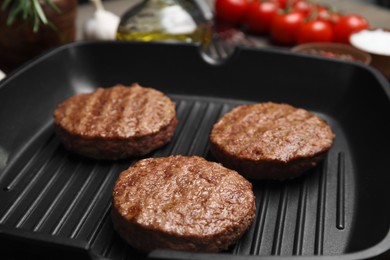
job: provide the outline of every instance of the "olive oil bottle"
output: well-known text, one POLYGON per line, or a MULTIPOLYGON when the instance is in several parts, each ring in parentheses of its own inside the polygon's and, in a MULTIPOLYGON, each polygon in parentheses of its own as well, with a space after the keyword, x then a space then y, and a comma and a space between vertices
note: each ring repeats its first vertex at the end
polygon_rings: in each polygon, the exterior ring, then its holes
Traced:
POLYGON ((204 1, 202 0, 144 0, 143 2, 126 12, 121 19, 116 36, 117 40, 157 41, 196 42, 204 43, 209 41, 211 37, 211 27, 210 16, 194 1, 204 1))

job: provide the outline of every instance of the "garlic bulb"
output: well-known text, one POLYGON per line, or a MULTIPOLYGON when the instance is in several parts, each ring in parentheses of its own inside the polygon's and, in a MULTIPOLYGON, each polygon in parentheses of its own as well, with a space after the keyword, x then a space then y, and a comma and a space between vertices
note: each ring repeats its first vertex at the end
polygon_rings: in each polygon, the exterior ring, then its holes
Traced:
POLYGON ((96 10, 93 16, 86 23, 84 29, 84 38, 88 40, 114 40, 116 37, 116 33, 120 20, 119 16, 107 11, 104 9, 100 0, 90 0, 96 6, 96 10))
POLYGON ((7 77, 5 76, 7 75, 0 70, 0 82, 3 78, 7 77))

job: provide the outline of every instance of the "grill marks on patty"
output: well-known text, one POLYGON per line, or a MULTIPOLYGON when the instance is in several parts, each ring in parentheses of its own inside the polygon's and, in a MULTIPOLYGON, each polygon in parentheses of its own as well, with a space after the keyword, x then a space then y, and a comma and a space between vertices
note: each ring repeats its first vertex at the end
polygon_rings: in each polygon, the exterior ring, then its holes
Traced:
POLYGON ((288 174, 291 170, 295 174, 299 171, 303 171, 313 166, 321 160, 325 152, 329 150, 333 143, 334 135, 330 127, 319 117, 303 109, 293 107, 286 104, 277 104, 269 102, 256 104, 239 106, 223 116, 213 127, 210 137, 211 143, 211 150, 215 157, 224 164, 252 178, 256 178, 256 172, 258 172, 258 177, 263 178, 262 174, 264 171, 273 172, 278 172, 283 175, 283 170, 288 174), (299 166, 299 160, 302 160, 302 167, 299 166))
POLYGON ((330 147, 332 143, 332 138, 326 138, 332 136, 330 128, 323 129, 326 125, 319 117, 302 109, 296 109, 288 105, 276 105, 268 103, 262 104, 241 106, 233 110, 222 120, 215 125, 212 135, 213 140, 217 143, 226 145, 226 150, 232 151, 232 154, 245 158, 254 159, 259 159, 276 160, 284 162, 297 157, 302 157, 310 153, 320 152, 324 147, 330 147))
POLYGON ((65 117, 62 117, 59 123, 68 127, 68 131, 78 133, 83 136, 96 137, 109 137, 114 136, 127 137, 136 135, 140 136, 158 131, 162 126, 170 123, 171 117, 175 112, 170 100, 160 92, 152 91, 148 88, 143 88, 138 85, 130 87, 118 86, 108 89, 97 89, 93 94, 83 94, 75 96, 68 101, 60 105, 59 108, 64 110, 65 117), (155 100, 157 98, 162 100, 155 100))
MULTIPOLYGON (((153 232, 153 236, 161 236, 162 241, 147 248, 141 246, 141 250, 151 250, 158 247, 171 248, 169 241, 175 240, 177 245, 192 251, 219 251, 226 248, 243 234, 253 220, 255 212, 254 197, 251 184, 236 172, 220 165, 195 156, 188 157, 184 156, 171 156, 166 158, 153 158, 141 160, 120 175, 116 183, 113 194, 113 206, 114 216, 121 216, 122 224, 114 218, 114 225, 119 233, 132 245, 140 247, 133 239, 122 233, 123 225, 128 227, 134 225, 142 229, 153 232), (181 242, 176 242, 177 238, 181 239, 181 242)), ((145 240, 150 238, 145 236, 145 240)))
POLYGON ((139 155, 143 155, 162 146, 171 140, 177 124, 175 103, 162 93, 154 89, 142 87, 134 83, 130 88, 120 85, 105 89, 99 88, 93 93, 75 95, 58 105, 54 113, 54 122, 56 130, 64 145, 67 149, 86 156, 98 159, 119 159, 139 155))

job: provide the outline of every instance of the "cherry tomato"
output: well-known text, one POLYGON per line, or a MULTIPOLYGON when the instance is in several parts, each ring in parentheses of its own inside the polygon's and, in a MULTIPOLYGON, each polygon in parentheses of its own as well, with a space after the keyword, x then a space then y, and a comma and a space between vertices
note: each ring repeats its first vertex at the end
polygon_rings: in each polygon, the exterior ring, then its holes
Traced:
POLYGON ((334 26, 339 22, 341 15, 339 13, 333 12, 328 13, 330 14, 329 20, 332 24, 334 26))
POLYGON ((287 7, 287 1, 289 0, 272 0, 275 2, 279 5, 279 8, 284 9, 287 7))
POLYGON ((330 17, 330 12, 326 7, 320 6, 318 6, 316 7, 317 11, 317 18, 324 21, 329 21, 330 17))
POLYGON ((292 3, 292 6, 293 10, 300 12, 302 12, 306 17, 312 10, 313 6, 314 5, 305 0, 297 0, 292 3))
POLYGON ((317 4, 316 6, 315 4, 315 8, 316 8, 318 12, 325 11, 329 11, 329 8, 326 6, 317 4))
POLYGON ((335 41, 349 44, 349 38, 351 34, 362 30, 365 29, 369 28, 369 24, 366 20, 366 19, 361 16, 354 14, 348 14, 350 15, 341 16, 338 22, 336 23, 335 28, 335 41))
POLYGON ((250 3, 244 18, 245 23, 250 31, 258 33, 264 33, 269 32, 271 22, 273 18, 277 13, 279 6, 276 2, 272 1, 262 2, 258 1, 254 1, 250 3))
POLYGON ((215 10, 216 18, 222 21, 235 25, 239 24, 242 20, 249 4, 248 0, 216 0, 215 3, 215 10))
POLYGON ((303 22, 306 17, 300 12, 294 11, 289 13, 279 13, 275 15, 271 23, 270 32, 271 38, 275 43, 285 45, 292 45, 296 43, 296 34, 298 29, 303 22))
POLYGON ((298 44, 311 42, 331 42, 333 39, 334 31, 333 33, 333 28, 330 22, 319 20, 313 20, 302 24, 299 28, 297 32, 297 42, 298 44))
POLYGON ((337 12, 335 12, 324 6, 317 6, 317 18, 318 20, 327 21, 331 23, 332 25, 333 26, 339 22, 340 16, 337 12))

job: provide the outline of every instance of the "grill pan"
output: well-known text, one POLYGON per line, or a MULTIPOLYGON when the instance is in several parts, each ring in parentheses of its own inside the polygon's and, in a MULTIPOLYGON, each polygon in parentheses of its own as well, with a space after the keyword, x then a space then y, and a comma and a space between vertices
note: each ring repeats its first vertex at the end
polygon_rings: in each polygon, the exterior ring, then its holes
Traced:
POLYGON ((363 64, 290 53, 286 51, 253 49, 239 46, 229 58, 217 61, 202 53, 198 46, 183 44, 103 42, 97 43, 84 42, 67 45, 54 50, 26 65, 0 83, 0 253, 7 259, 29 258, 34 259, 204 259, 349 259, 385 258, 390 247, 389 225, 390 221, 390 170, 388 155, 390 124, 389 84, 379 72, 363 64), (110 217, 112 187, 119 173, 140 158, 135 158, 114 162, 91 160, 65 151, 54 132, 52 114, 57 104, 75 93, 92 91, 97 87, 108 87, 120 83, 128 85, 134 82, 161 90, 176 102, 179 122, 174 138, 168 145, 146 156, 160 157, 176 154, 202 156, 209 160, 215 160, 209 153, 209 135, 212 125, 225 113, 238 104, 269 101, 288 103, 317 113, 328 122, 337 136, 334 145, 323 163, 300 178, 286 182, 264 181, 252 181, 256 200, 257 211, 254 223, 241 239, 227 251, 217 254, 178 252, 167 250, 157 250, 147 254, 140 253, 125 244, 113 230, 110 217))

